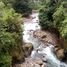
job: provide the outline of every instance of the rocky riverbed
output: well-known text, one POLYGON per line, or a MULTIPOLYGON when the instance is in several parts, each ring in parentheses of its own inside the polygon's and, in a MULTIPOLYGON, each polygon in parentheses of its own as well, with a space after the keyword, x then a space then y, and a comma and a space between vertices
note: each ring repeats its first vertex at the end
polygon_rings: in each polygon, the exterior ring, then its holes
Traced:
POLYGON ((46 64, 47 61, 44 61, 43 63, 42 59, 38 58, 34 60, 32 59, 30 55, 31 55, 32 50, 34 50, 34 48, 38 46, 36 42, 37 42, 37 40, 40 45, 39 41, 41 41, 43 44, 44 42, 46 46, 49 46, 48 43, 53 45, 54 46, 56 47, 54 49, 56 54, 59 59, 61 59, 65 57, 64 54, 64 49, 62 49, 62 44, 61 46, 59 38, 56 36, 57 35, 48 31, 43 31, 41 30, 39 25, 38 24, 39 20, 38 17, 38 13, 34 13, 28 18, 24 18, 24 34, 23 38, 24 42, 24 45, 22 46, 25 53, 25 57, 26 57, 24 62, 19 64, 15 64, 14 67, 48 67, 46 66, 47 62, 46 64), (33 34, 33 38, 32 36, 33 34), (33 45, 34 44, 36 45, 33 45))

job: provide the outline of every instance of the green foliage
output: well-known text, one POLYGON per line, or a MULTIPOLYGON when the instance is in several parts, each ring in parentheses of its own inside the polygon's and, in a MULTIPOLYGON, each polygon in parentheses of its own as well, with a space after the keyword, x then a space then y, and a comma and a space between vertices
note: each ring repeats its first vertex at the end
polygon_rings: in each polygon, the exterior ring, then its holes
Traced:
MULTIPOLYGON (((43 8, 41 8, 39 13, 41 14, 39 16, 40 20, 40 24, 43 30, 44 29, 51 30, 55 29, 59 32, 60 36, 64 39, 65 44, 65 48, 67 48, 66 44, 67 46, 67 0, 46 0, 48 1, 44 0, 46 1, 43 8)), ((56 34, 56 31, 55 32, 56 34)))
POLYGON ((59 31, 62 37, 65 37, 63 38, 67 39, 67 1, 63 1, 63 3, 62 1, 58 8, 56 8, 56 10, 53 15, 54 20, 54 24, 56 28, 58 28, 59 31))
POLYGON ((16 11, 16 12, 20 13, 24 16, 28 16, 31 12, 32 10, 29 5, 30 5, 29 2, 29 0, 15 0, 15 4, 14 2, 13 7, 16 11))
POLYGON ((35 10, 39 9, 41 6, 39 3, 30 3, 30 7, 35 10))
POLYGON ((52 16, 54 11, 56 7, 55 6, 52 2, 53 1, 48 0, 47 2, 46 0, 44 7, 40 9, 39 13, 41 14, 39 16, 40 20, 40 24, 43 30, 44 29, 48 29, 53 28, 53 24, 52 20, 53 22, 53 17, 52 16))
POLYGON ((17 13, 21 13, 23 17, 24 16, 29 16, 30 12, 31 14, 32 9, 30 7, 29 0, 0 0, 1 1, 5 3, 7 5, 13 8, 17 13))
POLYGON ((62 1, 58 7, 57 6, 56 10, 53 15, 54 21, 54 25, 59 31, 61 35, 62 38, 63 36, 64 42, 64 48, 66 52, 67 50, 67 1, 62 1))
POLYGON ((0 51, 0 67, 11 67, 12 62, 11 64, 11 62, 12 60, 10 55, 9 54, 2 51, 2 54, 0 51))
POLYGON ((30 1, 29 3, 30 5, 29 6, 34 10, 38 10, 43 6, 41 2, 42 1, 38 2, 30 1))
MULTIPOLYGON (((45 7, 41 9, 40 12, 39 19, 40 17, 40 25, 41 25, 43 29, 47 29, 56 28, 58 30, 59 30, 60 33, 62 37, 67 37, 67 29, 66 31, 67 27, 67 1, 63 0, 58 0, 58 2, 54 3, 50 0, 49 1, 48 0, 44 6, 45 7)), ((53 0, 53 1, 54 1, 55 0, 53 0)))
POLYGON ((12 67, 12 57, 15 57, 13 56, 17 57, 18 58, 19 57, 21 56, 22 58, 23 56, 22 52, 23 54, 23 52, 21 48, 21 43, 22 43, 21 39, 20 35, 21 37, 21 33, 20 22, 17 22, 21 19, 21 15, 17 13, 15 13, 15 10, 13 8, 9 7, 2 2, 0 2, 0 67, 12 67), (17 56, 14 52, 16 52, 19 56, 18 57, 17 56))

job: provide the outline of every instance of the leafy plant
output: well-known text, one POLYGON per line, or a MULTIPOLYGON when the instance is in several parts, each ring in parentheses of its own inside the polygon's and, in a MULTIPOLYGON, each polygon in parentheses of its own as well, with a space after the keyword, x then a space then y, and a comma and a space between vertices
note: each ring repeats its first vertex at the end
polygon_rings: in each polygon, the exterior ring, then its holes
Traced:
POLYGON ((13 59, 11 58, 16 57, 16 61, 17 59, 20 60, 20 59, 23 60, 23 59, 20 58, 24 58, 24 53, 21 46, 22 46, 21 43, 22 45, 21 36, 21 32, 22 32, 20 27, 20 23, 19 20, 21 19, 21 15, 17 13, 16 13, 14 9, 6 5, 2 2, 0 2, 0 67, 12 67, 12 63, 13 59))

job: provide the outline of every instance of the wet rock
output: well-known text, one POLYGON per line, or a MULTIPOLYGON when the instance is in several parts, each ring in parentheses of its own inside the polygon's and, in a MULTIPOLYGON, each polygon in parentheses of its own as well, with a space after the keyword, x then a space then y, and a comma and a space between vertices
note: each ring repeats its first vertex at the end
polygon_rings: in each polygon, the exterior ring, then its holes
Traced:
POLYGON ((23 49, 26 57, 30 55, 32 50, 33 50, 33 47, 31 43, 27 43, 23 45, 23 49))
POLYGON ((12 65, 14 65, 16 63, 21 63, 25 61, 24 51, 19 49, 15 49, 17 48, 13 49, 13 51, 11 55, 12 55, 12 65))
POLYGON ((22 67, 22 64, 16 64, 12 67, 22 67))
POLYGON ((34 67, 40 67, 40 65, 36 64, 35 63, 34 67))
POLYGON ((56 36, 57 35, 48 31, 36 30, 38 31, 34 31, 33 35, 35 36, 33 37, 36 37, 40 40, 45 43, 45 42, 48 43, 46 42, 53 44, 53 45, 57 45, 59 42, 59 38, 56 36))
POLYGON ((26 61, 20 64, 15 64, 15 66, 13 67, 46 67, 46 66, 45 62, 41 62, 43 61, 39 59, 35 60, 34 60, 30 57, 29 57, 24 60, 26 61), (41 66, 41 64, 42 64, 42 65, 41 66))
POLYGON ((43 65, 40 67, 46 67, 46 64, 44 62, 43 65))
POLYGON ((57 56, 60 60, 65 57, 64 54, 64 49, 60 49, 56 51, 57 56))
POLYGON ((40 59, 36 59, 35 62, 36 64, 41 65, 43 64, 43 61, 40 59))
POLYGON ((55 47, 55 50, 56 52, 61 49, 59 47, 55 47))

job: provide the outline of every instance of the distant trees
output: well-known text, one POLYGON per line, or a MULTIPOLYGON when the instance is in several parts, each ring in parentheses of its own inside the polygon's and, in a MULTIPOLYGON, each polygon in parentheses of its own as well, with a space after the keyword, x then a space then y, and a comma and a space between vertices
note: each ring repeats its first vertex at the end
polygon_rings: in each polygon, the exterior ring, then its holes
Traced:
POLYGON ((14 7, 14 9, 17 13, 21 13, 23 17, 24 16, 27 16, 31 13, 32 9, 30 6, 29 1, 31 0, 0 0, 2 1, 7 5, 11 6, 13 9, 14 7))
POLYGON ((16 11, 16 12, 20 13, 24 16, 27 16, 31 13, 32 9, 30 7, 29 0, 15 0, 15 3, 13 3, 13 7, 16 11))

